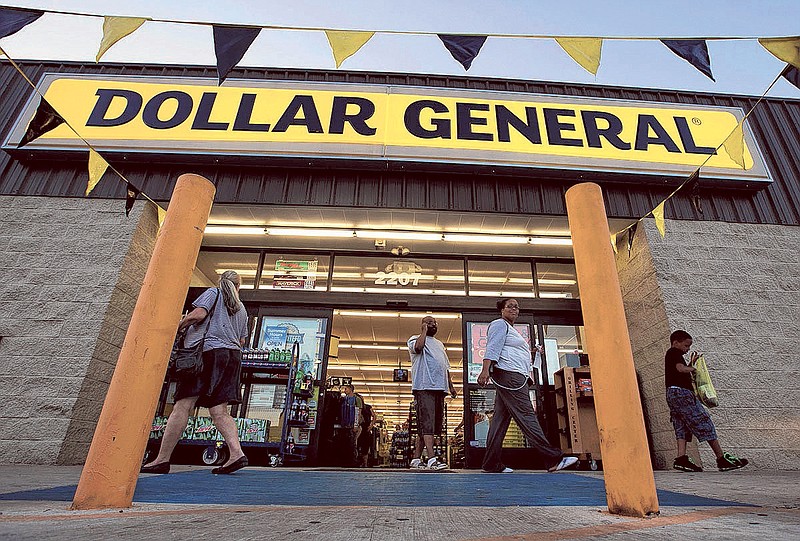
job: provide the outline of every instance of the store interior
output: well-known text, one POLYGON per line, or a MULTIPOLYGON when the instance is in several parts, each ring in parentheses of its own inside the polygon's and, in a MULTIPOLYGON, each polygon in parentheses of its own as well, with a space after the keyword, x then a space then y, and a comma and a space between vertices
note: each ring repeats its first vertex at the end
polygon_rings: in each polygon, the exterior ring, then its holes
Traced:
MULTIPOLYGON (((394 432, 394 427, 407 421, 412 400, 412 388, 411 377, 408 382, 393 381, 394 369, 401 368, 410 371, 411 365, 407 341, 411 336, 419 334, 421 319, 427 315, 435 317, 438 324, 438 332, 436 336, 445 346, 450 362, 451 378, 460 395, 462 386, 463 351, 462 344, 462 324, 460 314, 443 312, 427 313, 401 312, 386 310, 334 310, 332 334, 339 337, 338 358, 328 357, 328 377, 351 378, 356 391, 373 407, 376 418, 382 419, 389 433, 394 432)), ((463 400, 448 397, 446 401, 447 423, 447 434, 451 436, 463 417, 463 400)))

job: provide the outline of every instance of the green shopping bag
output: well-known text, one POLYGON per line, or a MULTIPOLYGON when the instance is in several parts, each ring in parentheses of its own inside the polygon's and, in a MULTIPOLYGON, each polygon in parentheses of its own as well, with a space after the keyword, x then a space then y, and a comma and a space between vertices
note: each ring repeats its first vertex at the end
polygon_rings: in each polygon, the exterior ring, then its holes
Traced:
POLYGON ((719 406, 718 396, 711 380, 707 365, 703 355, 700 355, 695 362, 694 366, 696 370, 693 378, 696 395, 703 404, 709 408, 719 406))

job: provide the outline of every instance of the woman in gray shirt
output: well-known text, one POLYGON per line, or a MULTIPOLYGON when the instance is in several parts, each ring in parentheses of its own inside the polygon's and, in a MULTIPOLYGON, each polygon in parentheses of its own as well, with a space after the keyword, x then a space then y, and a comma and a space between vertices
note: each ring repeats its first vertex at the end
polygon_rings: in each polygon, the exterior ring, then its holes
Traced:
POLYGON ((229 405, 241 403, 240 385, 241 349, 248 336, 246 311, 239 298, 240 277, 236 272, 228 270, 221 275, 218 288, 209 288, 193 302, 194 310, 185 316, 179 324, 178 332, 186 330, 185 345, 197 345, 205 333, 202 371, 199 376, 177 381, 174 406, 168 420, 157 458, 140 468, 142 473, 169 473, 171 455, 187 425, 189 414, 196 406, 208 408, 214 424, 226 441, 230 452, 229 459, 223 466, 211 470, 216 474, 229 474, 248 465, 248 460, 241 448, 236 423, 229 413, 229 405))
POLYGON ((503 465, 501 460, 502 444, 512 417, 524 434, 529 446, 541 455, 550 472, 571 467, 579 461, 576 457, 564 456, 559 448, 551 446, 541 429, 528 392, 531 369, 531 351, 528 341, 512 326, 519 315, 520 306, 516 299, 501 299, 496 303, 502 317, 490 322, 487 334, 487 344, 482 369, 477 382, 484 387, 492 380, 496 389, 493 418, 491 418, 482 470, 488 473, 509 473, 514 471, 503 465))

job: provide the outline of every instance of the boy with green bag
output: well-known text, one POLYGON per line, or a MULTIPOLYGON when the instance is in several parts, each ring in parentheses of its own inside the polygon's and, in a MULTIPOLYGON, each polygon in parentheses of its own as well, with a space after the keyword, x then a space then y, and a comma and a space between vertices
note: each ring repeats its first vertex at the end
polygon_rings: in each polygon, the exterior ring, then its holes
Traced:
MULTIPOLYGON (((692 337, 684 330, 677 330, 670 335, 671 346, 665 356, 665 376, 666 396, 670 411, 670 417, 674 427, 677 441, 678 457, 674 460, 673 468, 683 471, 694 472, 703 471, 701 467, 691 460, 686 453, 686 443, 691 440, 693 435, 700 441, 707 441, 717 457, 716 461, 719 471, 728 471, 742 468, 748 464, 748 460, 723 451, 717 437, 715 427, 708 413, 695 394, 693 376, 697 371, 695 365, 700 356, 696 352, 692 352, 690 362, 686 362, 684 356, 689 350, 692 344, 692 337)), ((702 385, 710 384, 710 377, 706 384, 704 380, 702 385)), ((708 387, 704 387, 704 392, 708 391, 708 387)))

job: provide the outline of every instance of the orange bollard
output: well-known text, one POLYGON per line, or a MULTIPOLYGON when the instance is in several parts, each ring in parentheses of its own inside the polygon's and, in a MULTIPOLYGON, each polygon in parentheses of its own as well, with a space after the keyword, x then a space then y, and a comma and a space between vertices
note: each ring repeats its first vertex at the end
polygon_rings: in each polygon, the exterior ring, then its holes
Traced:
POLYGON ((615 261, 610 241, 609 228, 601 190, 596 183, 581 183, 570 188, 566 193, 567 210, 572 240, 594 392, 594 401, 599 432, 608 506, 611 513, 640 517, 659 512, 659 508, 647 440, 632 352, 615 261))
POLYGON ((185 298, 197 258, 215 194, 215 186, 199 175, 185 174, 178 178, 165 219, 157 240, 107 394, 71 507, 75 510, 130 507, 169 358, 185 298))

